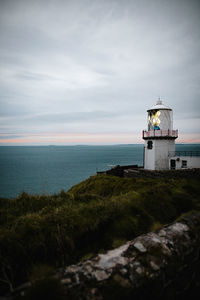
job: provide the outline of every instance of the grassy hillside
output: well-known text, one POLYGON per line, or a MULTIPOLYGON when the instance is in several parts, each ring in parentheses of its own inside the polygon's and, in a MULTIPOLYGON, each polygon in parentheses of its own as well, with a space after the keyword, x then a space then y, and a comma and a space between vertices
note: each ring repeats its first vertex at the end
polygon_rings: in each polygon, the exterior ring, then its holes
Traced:
POLYGON ((42 269, 46 265, 55 268, 70 264, 89 257, 99 252, 118 246, 128 240, 132 239, 138 235, 156 228, 162 225, 173 221, 183 213, 200 209, 200 191, 199 178, 181 179, 120 178, 112 176, 98 175, 90 178, 71 188, 68 192, 62 191, 58 194, 53 196, 41 195, 29 195, 23 192, 17 199, 0 199, 0 259, 1 263, 0 276, 0 287, 3 292, 35 276, 39 276, 42 269))

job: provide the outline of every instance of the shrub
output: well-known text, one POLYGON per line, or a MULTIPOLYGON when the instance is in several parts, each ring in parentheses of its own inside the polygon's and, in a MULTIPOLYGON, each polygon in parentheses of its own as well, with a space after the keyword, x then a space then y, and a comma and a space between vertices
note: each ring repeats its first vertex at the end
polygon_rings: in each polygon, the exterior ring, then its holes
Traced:
MULTIPOLYGON (((200 209, 200 187, 197 179, 174 179, 124 178, 102 175, 98 175, 90 178, 71 188, 69 192, 62 191, 58 194, 53 196, 41 195, 29 195, 23 192, 17 199, 0 199, 1 224, 0 235, 0 277, 2 290, 10 289, 28 279, 34 265, 43 264, 51 265, 56 268, 77 262, 83 257, 118 246, 122 243, 154 228, 172 221, 181 214, 193 209, 200 209)), ((47 289, 50 283, 49 278, 45 278, 35 283, 29 297, 37 297, 47 289)), ((55 291, 60 289, 58 282, 52 281, 55 291)))

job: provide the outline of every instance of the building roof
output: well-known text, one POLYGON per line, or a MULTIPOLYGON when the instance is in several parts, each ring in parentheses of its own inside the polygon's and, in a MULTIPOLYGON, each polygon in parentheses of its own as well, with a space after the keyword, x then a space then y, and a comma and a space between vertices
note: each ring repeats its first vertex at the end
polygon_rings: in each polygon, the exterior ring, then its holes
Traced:
POLYGON ((160 99, 159 97, 159 99, 156 104, 157 105, 155 105, 151 108, 146 111, 157 110, 172 110, 172 109, 164 105, 160 99))

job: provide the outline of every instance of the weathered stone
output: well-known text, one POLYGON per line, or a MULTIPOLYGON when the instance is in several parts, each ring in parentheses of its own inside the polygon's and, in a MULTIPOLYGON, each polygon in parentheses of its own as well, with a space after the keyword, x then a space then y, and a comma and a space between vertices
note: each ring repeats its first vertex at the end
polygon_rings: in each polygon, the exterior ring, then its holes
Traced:
POLYGON ((59 275, 60 281, 64 288, 66 299, 81 300, 134 299, 149 299, 149 295, 156 299, 183 299, 187 289, 192 289, 195 282, 200 283, 200 262, 199 258, 200 242, 200 213, 196 213, 185 217, 180 221, 165 227, 158 231, 142 235, 120 247, 116 249, 109 251, 105 254, 101 254, 88 261, 67 267, 64 272, 59 275))
POLYGON ((141 252, 143 252, 143 253, 147 251, 147 250, 143 245, 141 242, 137 242, 133 244, 135 248, 141 252))
POLYGON ((169 227, 168 229, 177 234, 177 233, 182 234, 183 231, 188 231, 189 229, 190 228, 186 225, 181 223, 176 223, 170 226, 169 227))
POLYGON ((158 237, 154 236, 152 236, 152 240, 151 238, 152 242, 157 243, 159 243, 160 245, 161 241, 158 237))
POLYGON ((127 269, 123 268, 124 269, 120 269, 120 273, 123 275, 127 274, 127 269))
POLYGON ((161 229, 159 232, 159 236, 164 237, 166 236, 166 231, 161 229))
POLYGON ((107 279, 109 276, 110 275, 106 273, 106 272, 102 270, 98 270, 93 273, 97 281, 101 281, 107 279))
POLYGON ((167 246, 166 244, 162 243, 161 245, 163 254, 167 256, 171 256, 172 254, 170 250, 167 246))
POLYGON ((69 278, 63 278, 65 279, 61 279, 61 284, 67 285, 67 284, 71 283, 71 279, 69 278))
POLYGON ((123 252, 128 249, 130 243, 126 243, 126 244, 118 248, 107 252, 107 254, 102 254, 98 255, 98 263, 95 265, 98 266, 100 268, 112 268, 117 264, 123 265, 127 263, 126 259, 122 255, 123 252))
POLYGON ((158 271, 160 268, 157 264, 152 261, 150 261, 150 264, 152 268, 154 271, 158 271))
POLYGON ((140 267, 137 267, 135 271, 137 272, 135 273, 138 273, 140 275, 144 274, 144 268, 140 267))

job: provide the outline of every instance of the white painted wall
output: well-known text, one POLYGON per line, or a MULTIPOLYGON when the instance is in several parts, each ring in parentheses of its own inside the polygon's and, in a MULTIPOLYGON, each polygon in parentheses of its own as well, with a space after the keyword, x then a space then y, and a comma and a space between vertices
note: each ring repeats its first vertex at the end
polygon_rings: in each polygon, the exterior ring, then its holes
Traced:
POLYGON ((160 129, 163 130, 169 130, 167 129, 172 130, 173 128, 173 112, 170 110, 160 110, 160 129))
POLYGON ((164 140, 155 140, 155 170, 165 170, 169 169, 169 152, 171 151, 175 151, 175 140, 168 140, 162 139, 164 140))
POLYGON ((169 152, 171 151, 175 151, 175 140, 163 139, 152 139, 153 144, 153 148, 151 149, 147 149, 147 146, 148 140, 145 141, 145 152, 144 159, 145 159, 144 163, 144 167, 145 169, 154 170, 165 170, 169 169, 169 152))
POLYGON ((169 169, 170 167, 170 161, 171 159, 176 161, 176 169, 185 169, 182 166, 182 161, 187 161, 187 168, 200 168, 200 157, 196 156, 198 157, 192 156, 176 156, 174 157, 170 157, 169 162, 169 169))
POLYGON ((154 142, 155 141, 151 140, 153 143, 153 148, 151 149, 147 149, 147 145, 148 141, 146 139, 145 143, 144 154, 144 169, 155 170, 155 151, 154 142))

